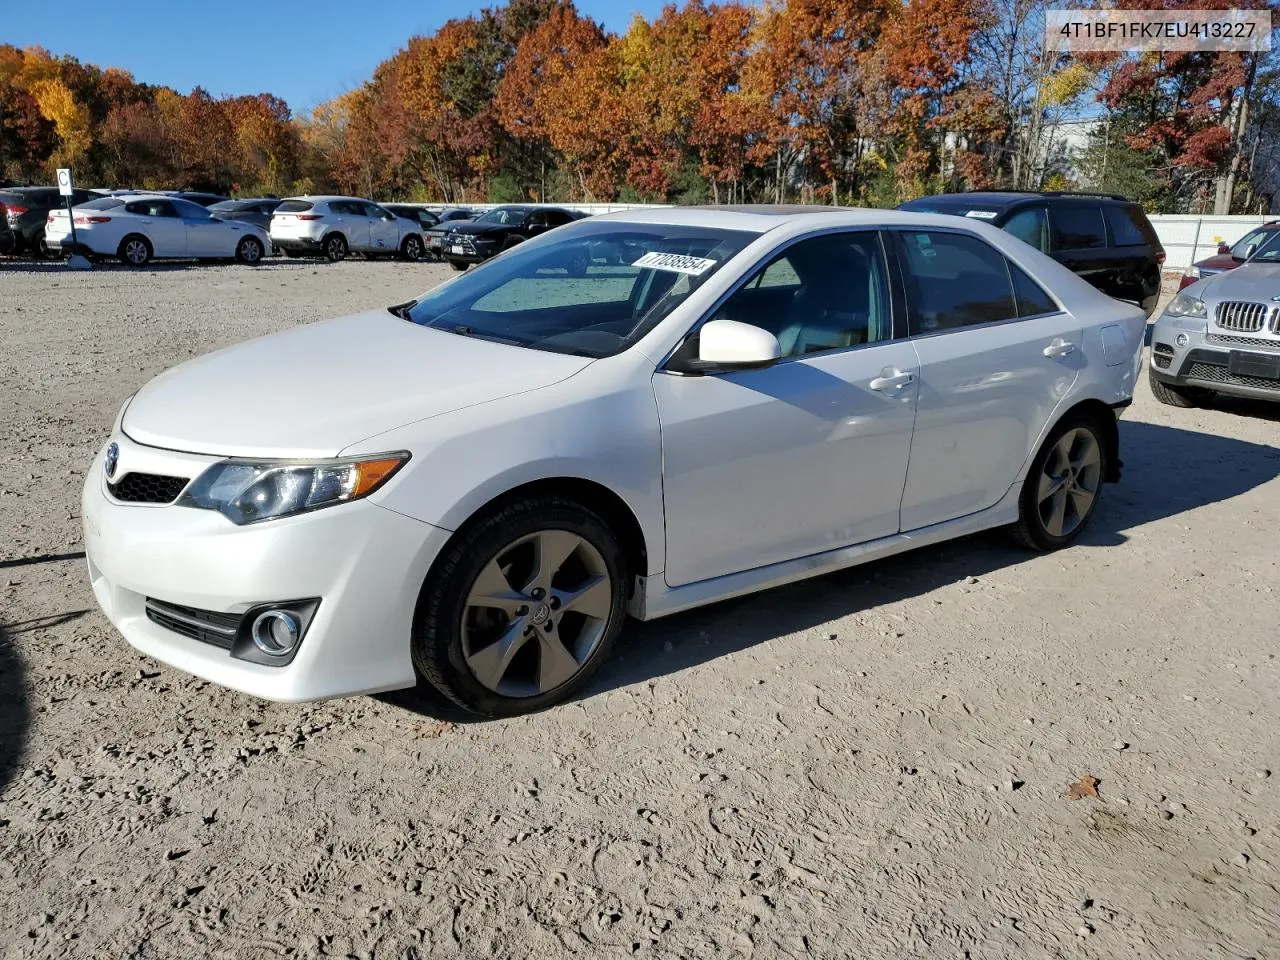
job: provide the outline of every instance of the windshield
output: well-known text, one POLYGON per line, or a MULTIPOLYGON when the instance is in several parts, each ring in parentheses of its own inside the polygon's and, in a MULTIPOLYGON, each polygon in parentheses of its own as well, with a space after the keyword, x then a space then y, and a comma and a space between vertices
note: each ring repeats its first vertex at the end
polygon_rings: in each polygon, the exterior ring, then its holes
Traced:
POLYGON ((753 233, 697 227, 615 222, 577 222, 519 246, 425 295, 402 314, 412 322, 437 329, 547 351, 602 358, 622 351, 646 333, 758 235, 753 233))
POLYGON ((498 208, 489 211, 476 218, 476 222, 510 225, 518 225, 523 222, 526 216, 526 211, 517 209, 503 208, 498 208))
MULTIPOLYGON (((1271 263, 1280 262, 1280 230, 1271 230, 1269 231, 1259 231, 1260 236, 1253 241, 1258 243, 1258 248, 1248 262, 1267 262, 1271 263)), ((1243 249, 1240 255, 1243 256, 1243 249)))
POLYGON ((1235 243, 1230 249, 1230 254, 1234 259, 1241 260, 1246 259, 1246 251, 1250 244, 1257 244, 1260 250, 1265 246, 1268 238, 1280 234, 1280 230, 1270 230, 1258 228, 1250 231, 1235 243))

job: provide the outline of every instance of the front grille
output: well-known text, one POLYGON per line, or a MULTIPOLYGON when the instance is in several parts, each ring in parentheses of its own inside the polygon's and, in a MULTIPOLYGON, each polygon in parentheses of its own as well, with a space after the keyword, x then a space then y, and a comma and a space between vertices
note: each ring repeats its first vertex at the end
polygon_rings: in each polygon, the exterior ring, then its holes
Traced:
MULTIPOLYGON (((1241 336, 1210 333, 1205 335, 1206 341, 1230 346, 1249 346, 1280 350, 1280 340, 1241 336)), ((1273 321, 1273 328, 1276 322, 1273 321)))
POLYGON ((189 478, 152 474, 131 472, 123 476, 114 484, 108 483, 108 489, 112 497, 119 501, 127 503, 166 504, 175 501, 189 481, 189 478))
POLYGON ((163 602, 147 597, 145 604, 145 611, 148 619, 162 627, 179 634, 227 650, 232 648, 242 620, 241 615, 212 612, 163 602))
POLYGON ((1183 376, 1193 379, 1225 384, 1272 390, 1280 389, 1280 380, 1253 376, 1231 374, 1226 367, 1199 362, 1194 362, 1183 372, 1183 376))
POLYGON ((1262 303, 1239 301, 1225 301, 1218 304, 1216 308, 1215 319, 1217 326, 1223 329, 1247 333, 1262 330, 1268 313, 1268 306, 1262 303))

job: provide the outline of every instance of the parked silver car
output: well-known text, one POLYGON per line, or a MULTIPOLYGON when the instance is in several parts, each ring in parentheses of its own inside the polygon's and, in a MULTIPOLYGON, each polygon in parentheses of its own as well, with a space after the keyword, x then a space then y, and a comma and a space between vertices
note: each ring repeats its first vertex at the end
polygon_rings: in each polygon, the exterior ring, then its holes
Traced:
POLYGON ((1177 294, 1153 326, 1149 379, 1153 394, 1163 403, 1181 407, 1199 405, 1220 394, 1280 401, 1280 233, 1275 241, 1264 246, 1242 267, 1195 282, 1177 294))

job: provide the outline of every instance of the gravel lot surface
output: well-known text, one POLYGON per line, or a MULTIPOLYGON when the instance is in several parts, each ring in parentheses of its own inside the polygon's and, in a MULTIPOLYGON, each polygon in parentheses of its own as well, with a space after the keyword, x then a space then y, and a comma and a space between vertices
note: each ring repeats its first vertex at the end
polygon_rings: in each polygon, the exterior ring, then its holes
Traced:
POLYGON ((83 472, 124 398, 154 374, 192 355, 291 325, 408 298, 451 273, 440 265, 353 261, 334 266, 292 261, 251 268, 182 266, 78 272, 0 261, 0 531, 0 957, 237 957, 989 957, 1259 958, 1280 956, 1280 679, 1276 627, 1280 606, 1280 406, 1232 402, 1186 412, 1156 405, 1144 382, 1122 426, 1125 481, 1109 488, 1084 544, 1056 555, 1029 556, 990 534, 624 631, 616 656, 580 700, 528 719, 470 724, 418 693, 299 706, 265 704, 197 681, 135 654, 98 614, 85 575, 77 513, 83 472), (1095 776, 1098 798, 1069 799, 1069 783, 1095 776))

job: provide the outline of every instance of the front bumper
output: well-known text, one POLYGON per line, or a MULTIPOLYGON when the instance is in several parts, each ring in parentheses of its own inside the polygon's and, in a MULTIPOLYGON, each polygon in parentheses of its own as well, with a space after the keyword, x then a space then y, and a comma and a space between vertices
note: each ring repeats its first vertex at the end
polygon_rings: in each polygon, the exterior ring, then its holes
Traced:
MULTIPOLYGON (((92 589, 106 616, 135 649, 181 670, 254 696, 280 701, 308 701, 408 687, 417 681, 409 654, 412 622, 419 592, 433 559, 450 533, 363 500, 288 518, 239 527, 213 511, 167 505, 120 504, 108 495, 100 452, 88 473, 82 499, 85 550, 92 589), (292 661, 280 667, 235 658, 227 649, 169 630, 146 617, 146 599, 212 613, 241 614, 257 605, 307 597, 321 600, 292 661)), ((116 434, 121 451, 118 471, 163 472, 165 458, 171 474, 192 475, 206 459, 144 447, 116 434)))
POLYGON ((1262 331, 1257 335, 1243 335, 1217 330, 1201 321, 1199 327, 1161 317, 1153 327, 1150 372, 1156 380, 1174 386, 1203 388, 1227 395, 1272 400, 1280 399, 1280 336, 1271 336, 1262 331))

